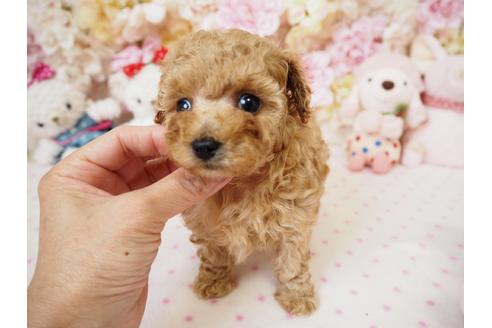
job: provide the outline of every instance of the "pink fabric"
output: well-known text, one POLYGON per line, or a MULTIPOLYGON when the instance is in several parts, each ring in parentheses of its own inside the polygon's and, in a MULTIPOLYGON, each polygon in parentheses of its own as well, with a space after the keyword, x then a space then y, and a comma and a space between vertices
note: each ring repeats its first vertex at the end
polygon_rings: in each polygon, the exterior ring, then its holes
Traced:
POLYGON ((462 102, 458 102, 443 98, 442 98, 428 94, 429 93, 424 93, 422 96, 422 100, 425 106, 436 107, 442 109, 447 109, 458 112, 459 113, 463 113, 464 111, 464 103, 462 102))

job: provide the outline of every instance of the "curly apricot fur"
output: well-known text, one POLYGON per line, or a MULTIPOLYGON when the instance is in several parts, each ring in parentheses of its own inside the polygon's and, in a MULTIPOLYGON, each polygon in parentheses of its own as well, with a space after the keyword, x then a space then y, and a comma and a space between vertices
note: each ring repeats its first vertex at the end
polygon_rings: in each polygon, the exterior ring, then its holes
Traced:
POLYGON ((172 159, 181 166, 203 176, 232 176, 232 181, 217 194, 183 213, 185 223, 192 232, 191 240, 199 246, 200 270, 193 289, 202 298, 220 297, 230 292, 236 284, 233 274, 234 265, 243 261, 253 250, 264 249, 272 251, 275 255, 274 268, 279 284, 275 297, 286 310, 297 315, 309 314, 315 310, 317 302, 309 270, 309 247, 311 230, 316 221, 325 179, 329 170, 327 165, 328 151, 321 137, 319 128, 310 118, 310 90, 298 61, 294 55, 280 49, 270 41, 239 30, 230 30, 222 32, 198 32, 176 43, 171 49, 163 65, 163 74, 160 82, 157 109, 161 112, 157 120, 167 127, 166 138, 172 159), (204 162, 195 157, 190 146, 192 141, 206 136, 214 138, 224 144, 210 162, 204 162), (237 97, 243 92, 253 93, 261 99, 261 109, 254 115, 237 108, 237 97), (176 112, 176 102, 184 96, 192 101, 192 111, 176 112))

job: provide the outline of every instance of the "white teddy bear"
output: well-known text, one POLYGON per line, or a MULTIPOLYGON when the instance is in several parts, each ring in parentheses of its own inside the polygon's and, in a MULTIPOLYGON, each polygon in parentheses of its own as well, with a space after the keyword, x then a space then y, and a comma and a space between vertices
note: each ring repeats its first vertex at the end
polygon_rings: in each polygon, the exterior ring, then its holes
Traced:
POLYGON ((157 97, 158 87, 161 75, 160 66, 160 62, 165 59, 168 49, 161 45, 160 37, 149 35, 143 42, 142 46, 132 45, 128 46, 113 56, 111 63, 111 68, 114 73, 109 78, 109 82, 110 95, 121 103, 122 109, 130 112, 134 117, 125 124, 137 126, 145 126, 154 124, 154 117, 156 113, 154 109, 154 104, 157 97))
MULTIPOLYGON (((85 94, 74 86, 54 77, 54 70, 52 75, 36 79, 28 88, 27 94, 28 106, 27 124, 28 132, 28 153, 32 159, 40 164, 51 164, 100 135, 112 129, 112 120, 120 114, 117 102, 111 99, 100 101, 91 101, 87 99, 85 94)), ((52 70, 45 65, 45 70, 52 70)))
POLYGON ((155 64, 149 63, 142 67, 141 70, 131 77, 121 71, 110 76, 109 81, 110 94, 122 104, 134 117, 125 124, 136 126, 145 126, 154 124, 154 117, 156 113, 154 109, 154 103, 157 96, 158 86, 161 74, 159 66, 155 64))
POLYGON ((349 156, 348 166, 351 170, 358 171, 369 165, 377 173, 384 173, 389 171, 393 165, 399 162, 401 153, 400 139, 406 128, 414 129, 427 120, 427 112, 420 99, 420 93, 423 87, 418 70, 408 57, 395 53, 383 52, 370 57, 355 70, 356 82, 351 93, 342 104, 341 111, 342 118, 353 122, 353 134, 349 137, 347 149, 349 156))

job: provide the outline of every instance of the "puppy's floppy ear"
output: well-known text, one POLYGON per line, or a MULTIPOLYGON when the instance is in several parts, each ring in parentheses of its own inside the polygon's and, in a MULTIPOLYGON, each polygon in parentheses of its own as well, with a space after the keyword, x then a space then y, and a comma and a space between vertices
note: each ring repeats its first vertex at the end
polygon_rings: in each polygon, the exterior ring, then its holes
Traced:
POLYGON ((157 124, 161 124, 165 121, 164 100, 164 84, 165 72, 164 65, 161 65, 161 76, 158 87, 158 91, 157 98, 153 105, 154 109, 156 112, 156 114, 154 118, 154 122, 157 124))
POLYGON ((180 56, 187 53, 182 51, 188 41, 187 40, 193 36, 191 35, 174 43, 170 48, 164 60, 160 61, 158 64, 160 67, 161 75, 158 88, 158 92, 156 101, 154 105, 154 109, 156 112, 154 119, 155 124, 162 124, 165 120, 165 84, 164 82, 169 72, 171 71, 172 67, 178 64, 180 56))
POLYGON ((310 102, 311 98, 311 91, 297 55, 285 51, 285 56, 287 63, 288 71, 287 73, 286 90, 288 101, 289 113, 298 117, 299 120, 304 124, 308 122, 311 114, 310 102))
POLYGON ((162 81, 163 77, 161 75, 161 80, 159 84, 159 88, 157 97, 157 101, 155 101, 153 105, 156 112, 156 114, 154 118, 154 122, 157 124, 162 124, 165 120, 165 113, 163 103, 164 105, 164 98, 163 85, 162 81))

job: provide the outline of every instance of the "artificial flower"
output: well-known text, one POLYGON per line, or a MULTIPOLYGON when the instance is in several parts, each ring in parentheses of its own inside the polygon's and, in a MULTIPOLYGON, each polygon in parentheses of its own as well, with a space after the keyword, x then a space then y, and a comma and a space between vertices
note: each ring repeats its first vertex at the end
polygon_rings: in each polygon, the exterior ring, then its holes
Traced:
POLYGON ((166 0, 132 1, 98 0, 79 0, 73 9, 75 19, 77 26, 102 41, 118 45, 140 41, 150 34, 156 34, 160 26, 165 19, 167 11, 166 0))
POLYGON ((42 60, 45 55, 44 54, 42 50, 42 47, 37 42, 33 33, 28 28, 27 33, 27 71, 28 75, 31 75, 31 71, 33 70, 35 65, 42 60))
POLYGON ((459 28, 463 21, 464 15, 464 0, 422 0, 419 5, 417 11, 417 19, 420 24, 419 29, 421 33, 433 34, 439 30, 450 28, 459 28))
POLYGON ((403 53, 407 53, 409 46, 416 35, 417 23, 415 17, 414 11, 408 11, 395 16, 390 23, 386 28, 383 33, 383 42, 387 49, 391 51, 403 53))
POLYGON ((444 49, 450 54, 455 55, 464 54, 464 34, 462 28, 454 29, 448 28, 450 29, 445 29, 438 32, 436 36, 441 43, 444 49))
POLYGON ((322 21, 330 15, 334 15, 337 11, 338 7, 337 3, 333 1, 323 0, 291 0, 287 2, 287 19, 290 25, 300 25, 313 28, 314 29, 321 29, 322 21))
POLYGON ((364 16, 353 23, 349 26, 343 25, 339 25, 333 33, 332 43, 329 49, 332 60, 332 65, 338 77, 351 71, 364 60, 381 48, 383 32, 386 26, 387 18, 381 15, 373 17, 364 16))
POLYGON ((282 1, 278 0, 264 1, 266 0, 219 0, 217 4, 218 8, 213 14, 209 15, 208 20, 212 23, 211 27, 223 29, 233 28, 241 29, 261 36, 266 36, 274 34, 280 26, 280 18, 284 9, 282 1))
POLYGON ((331 58, 329 53, 325 51, 317 51, 304 55, 302 58, 302 64, 309 82, 312 89, 311 105, 314 107, 326 107, 332 104, 333 100, 333 96, 330 87, 335 77, 334 71, 330 65, 331 58))
POLYGON ((30 3, 28 11, 28 26, 35 35, 37 40, 42 48, 43 52, 47 55, 51 55, 59 50, 73 47, 77 30, 75 26, 70 12, 63 8, 60 1, 39 1, 30 3))
POLYGON ((320 49, 316 49, 322 42, 319 41, 317 37, 321 33, 318 29, 311 27, 297 25, 290 29, 285 37, 285 42, 288 47, 296 50, 301 53, 305 53, 309 51, 316 50, 320 49))
POLYGON ((350 95, 354 82, 354 77, 351 73, 340 77, 336 78, 331 85, 330 89, 331 89, 333 96, 333 100, 332 104, 329 108, 331 111, 339 109, 344 100, 350 95))

